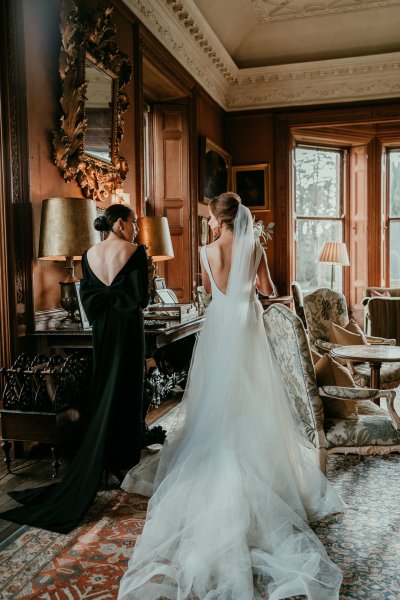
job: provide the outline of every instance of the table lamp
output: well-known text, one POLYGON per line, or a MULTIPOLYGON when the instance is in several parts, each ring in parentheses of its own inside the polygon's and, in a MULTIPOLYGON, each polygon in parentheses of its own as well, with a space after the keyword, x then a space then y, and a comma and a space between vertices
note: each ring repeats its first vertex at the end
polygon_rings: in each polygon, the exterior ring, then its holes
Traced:
POLYGON ((99 232, 94 229, 93 222, 97 216, 96 201, 80 198, 67 198, 55 197, 43 200, 42 206, 38 258, 42 260, 65 261, 67 274, 65 280, 60 282, 61 292, 60 305, 67 311, 68 315, 60 321, 62 327, 81 322, 76 313, 78 306, 75 288, 76 279, 74 273, 74 260, 80 259, 84 251, 96 243, 101 241, 99 232))
POLYGON ((324 242, 319 255, 317 262, 331 265, 331 289, 333 289, 334 281, 334 273, 335 265, 346 266, 350 265, 346 244, 342 242, 324 242))
POLYGON ((157 216, 146 216, 138 218, 138 224, 139 232, 137 238, 137 244, 145 244, 149 260, 149 274, 151 303, 155 303, 156 288, 155 284, 156 274, 156 263, 174 258, 174 254, 167 217, 157 216))

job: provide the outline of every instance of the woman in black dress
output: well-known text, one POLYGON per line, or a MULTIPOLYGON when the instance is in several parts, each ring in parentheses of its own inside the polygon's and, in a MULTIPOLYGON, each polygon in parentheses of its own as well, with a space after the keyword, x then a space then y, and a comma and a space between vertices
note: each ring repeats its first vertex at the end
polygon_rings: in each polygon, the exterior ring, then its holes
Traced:
POLYGON ((132 467, 139 462, 142 443, 142 415, 144 364, 144 327, 142 310, 148 302, 148 275, 147 258, 144 246, 136 246, 132 242, 137 232, 136 213, 127 206, 118 204, 108 207, 103 216, 96 219, 94 225, 96 229, 109 232, 108 238, 92 247, 82 258, 83 277, 80 287, 81 298, 85 311, 93 329, 93 377, 90 397, 85 415, 86 433, 78 453, 63 481, 43 488, 11 492, 12 497, 25 505, 0 514, 1 518, 58 532, 67 532, 74 528, 86 512, 95 497, 103 469, 117 473, 121 469, 132 467))

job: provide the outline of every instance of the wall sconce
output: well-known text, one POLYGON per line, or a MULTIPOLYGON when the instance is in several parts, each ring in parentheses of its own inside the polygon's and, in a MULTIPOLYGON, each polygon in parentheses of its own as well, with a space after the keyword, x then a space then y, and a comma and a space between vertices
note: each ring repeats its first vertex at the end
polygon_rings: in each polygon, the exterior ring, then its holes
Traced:
POLYGON ((117 188, 111 196, 111 202, 114 203, 130 204, 130 194, 125 192, 124 193, 122 188, 117 188))
POLYGON ((67 274, 65 280, 60 282, 61 292, 60 304, 69 314, 59 322, 61 327, 80 323, 80 319, 75 314, 78 307, 74 283, 78 281, 74 274, 74 260, 81 259, 82 253, 100 240, 100 233, 93 228, 93 221, 97 216, 96 201, 80 198, 64 198, 56 197, 43 200, 42 205, 38 258, 42 260, 65 261, 67 274))
POLYGON ((334 283, 334 270, 336 265, 345 266, 349 266, 350 264, 346 244, 341 242, 324 242, 319 255, 317 262, 331 265, 331 289, 333 289, 334 283))
POLYGON ((157 267, 155 263, 167 260, 174 258, 174 254, 167 217, 151 216, 147 216, 138 218, 138 225, 139 231, 137 239, 137 244, 144 244, 149 258, 149 277, 150 285, 151 303, 155 302, 156 289, 155 282, 157 275, 157 267))

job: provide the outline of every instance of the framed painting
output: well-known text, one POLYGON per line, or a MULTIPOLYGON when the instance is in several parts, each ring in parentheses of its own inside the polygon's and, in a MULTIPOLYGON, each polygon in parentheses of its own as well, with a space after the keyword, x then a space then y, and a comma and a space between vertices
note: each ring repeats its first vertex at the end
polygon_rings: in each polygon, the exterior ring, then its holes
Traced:
POLYGON ((220 194, 229 190, 231 183, 231 156, 222 148, 204 136, 200 136, 200 175, 199 179, 200 183, 200 201, 207 203, 220 194))
POLYGON ((257 164, 232 167, 232 185, 233 191, 237 193, 241 198, 243 204, 253 211, 259 210, 270 211, 270 164, 267 163, 263 164, 257 164))

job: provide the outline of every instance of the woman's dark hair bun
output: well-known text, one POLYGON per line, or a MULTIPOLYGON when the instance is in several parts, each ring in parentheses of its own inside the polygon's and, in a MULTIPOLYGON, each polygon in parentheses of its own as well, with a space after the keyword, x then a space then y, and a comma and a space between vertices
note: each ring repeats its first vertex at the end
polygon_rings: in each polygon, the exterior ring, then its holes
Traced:
POLYGON ((99 231, 110 231, 111 227, 107 219, 103 214, 102 216, 100 216, 95 219, 93 224, 95 229, 99 231))

